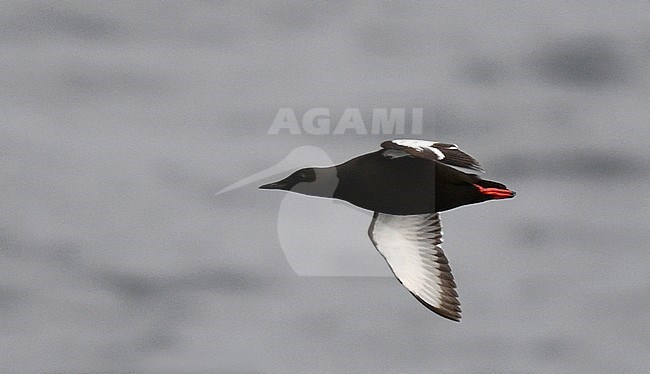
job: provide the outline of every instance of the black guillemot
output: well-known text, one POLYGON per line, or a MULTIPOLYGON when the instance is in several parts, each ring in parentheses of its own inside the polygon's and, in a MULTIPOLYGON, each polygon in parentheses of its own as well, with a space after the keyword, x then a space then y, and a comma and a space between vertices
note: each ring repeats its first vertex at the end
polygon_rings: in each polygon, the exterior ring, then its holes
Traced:
POLYGON ((259 188, 285 190, 302 194, 344 200, 354 205, 375 212, 368 233, 373 244, 385 259, 396 278, 425 306, 439 315, 459 322, 461 311, 453 275, 441 246, 443 240, 439 212, 465 205, 496 199, 512 198, 516 194, 501 183, 481 179, 478 175, 462 172, 457 167, 483 172, 482 167, 475 159, 462 151, 454 144, 417 140, 401 139, 381 142, 381 150, 359 156, 341 164, 330 167, 300 169, 281 181, 264 185, 259 188))

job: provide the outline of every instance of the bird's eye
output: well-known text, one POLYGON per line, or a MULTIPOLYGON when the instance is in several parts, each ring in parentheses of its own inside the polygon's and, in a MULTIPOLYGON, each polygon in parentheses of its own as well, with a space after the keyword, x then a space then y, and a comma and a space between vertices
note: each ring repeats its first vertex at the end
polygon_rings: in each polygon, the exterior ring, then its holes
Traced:
POLYGON ((300 179, 305 180, 307 179, 307 176, 305 172, 301 172, 299 175, 300 179))

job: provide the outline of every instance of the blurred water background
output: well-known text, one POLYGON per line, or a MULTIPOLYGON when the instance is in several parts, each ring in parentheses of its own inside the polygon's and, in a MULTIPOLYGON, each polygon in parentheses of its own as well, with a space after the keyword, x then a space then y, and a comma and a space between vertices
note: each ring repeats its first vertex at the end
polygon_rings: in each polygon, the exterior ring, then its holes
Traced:
MULTIPOLYGON (((455 2, 451 3, 155 2, 3 1, 0 23, 0 371, 9 373, 74 372, 403 372, 648 372, 650 368, 650 206, 648 141, 650 137, 650 2, 455 2), (278 240, 277 221, 282 194, 259 192, 254 184, 214 197, 216 191, 275 164, 297 147, 307 145, 323 148, 335 163, 375 149, 391 135, 267 135, 270 124, 281 107, 293 108, 299 116, 311 107, 330 107, 334 123, 346 108, 360 108, 367 122, 373 108, 424 108, 424 130, 420 138, 454 142, 481 161, 489 179, 500 180, 519 193, 515 199, 462 208, 443 214, 447 252, 459 287, 464 319, 460 324, 440 318, 423 307, 391 277, 297 277, 289 267, 278 240)), ((378 257, 364 233, 340 227, 340 237, 350 238, 348 246, 329 247, 344 260, 352 250, 378 257)), ((321 237, 317 246, 304 242, 305 252, 327 247, 328 237, 321 237)))

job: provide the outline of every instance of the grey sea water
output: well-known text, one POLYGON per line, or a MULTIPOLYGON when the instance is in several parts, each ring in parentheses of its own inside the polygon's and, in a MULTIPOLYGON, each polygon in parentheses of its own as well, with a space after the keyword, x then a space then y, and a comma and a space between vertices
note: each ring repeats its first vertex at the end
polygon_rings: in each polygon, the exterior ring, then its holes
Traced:
MULTIPOLYGON (((650 5, 646 2, 573 2, 336 3, 268 2, 70 2, 24 1, 2 3, 0 16, 0 372, 272 372, 568 372, 648 372, 650 368, 650 205, 648 141, 650 137, 650 5), (424 309, 393 277, 297 277, 286 259, 277 231, 282 194, 258 191, 254 183, 215 197, 215 192, 277 163, 300 145, 322 148, 335 163, 376 149, 382 140, 407 136, 390 134, 300 135, 266 133, 280 108, 292 108, 298 117, 314 107, 330 108, 333 127, 347 108, 358 108, 368 125, 373 108, 423 108, 423 138, 457 143, 484 164, 487 178, 502 181, 518 193, 516 199, 460 208, 443 214, 446 251, 459 287, 464 319, 458 325, 424 309)), ((320 237, 304 243, 304 252, 329 250, 344 263, 361 252, 378 257, 364 233, 343 224, 336 238, 320 237)), ((303 214, 315 214, 305 196, 303 214)))

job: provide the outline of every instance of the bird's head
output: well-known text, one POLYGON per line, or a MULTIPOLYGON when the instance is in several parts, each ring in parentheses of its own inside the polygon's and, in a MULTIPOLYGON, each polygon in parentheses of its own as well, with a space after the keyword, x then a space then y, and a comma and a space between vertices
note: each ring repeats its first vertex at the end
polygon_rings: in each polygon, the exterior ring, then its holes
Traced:
POLYGON ((299 169, 287 177, 279 181, 263 185, 258 188, 263 189, 275 189, 284 190, 314 196, 327 197, 332 198, 338 184, 338 180, 335 167, 327 168, 310 168, 299 169))

